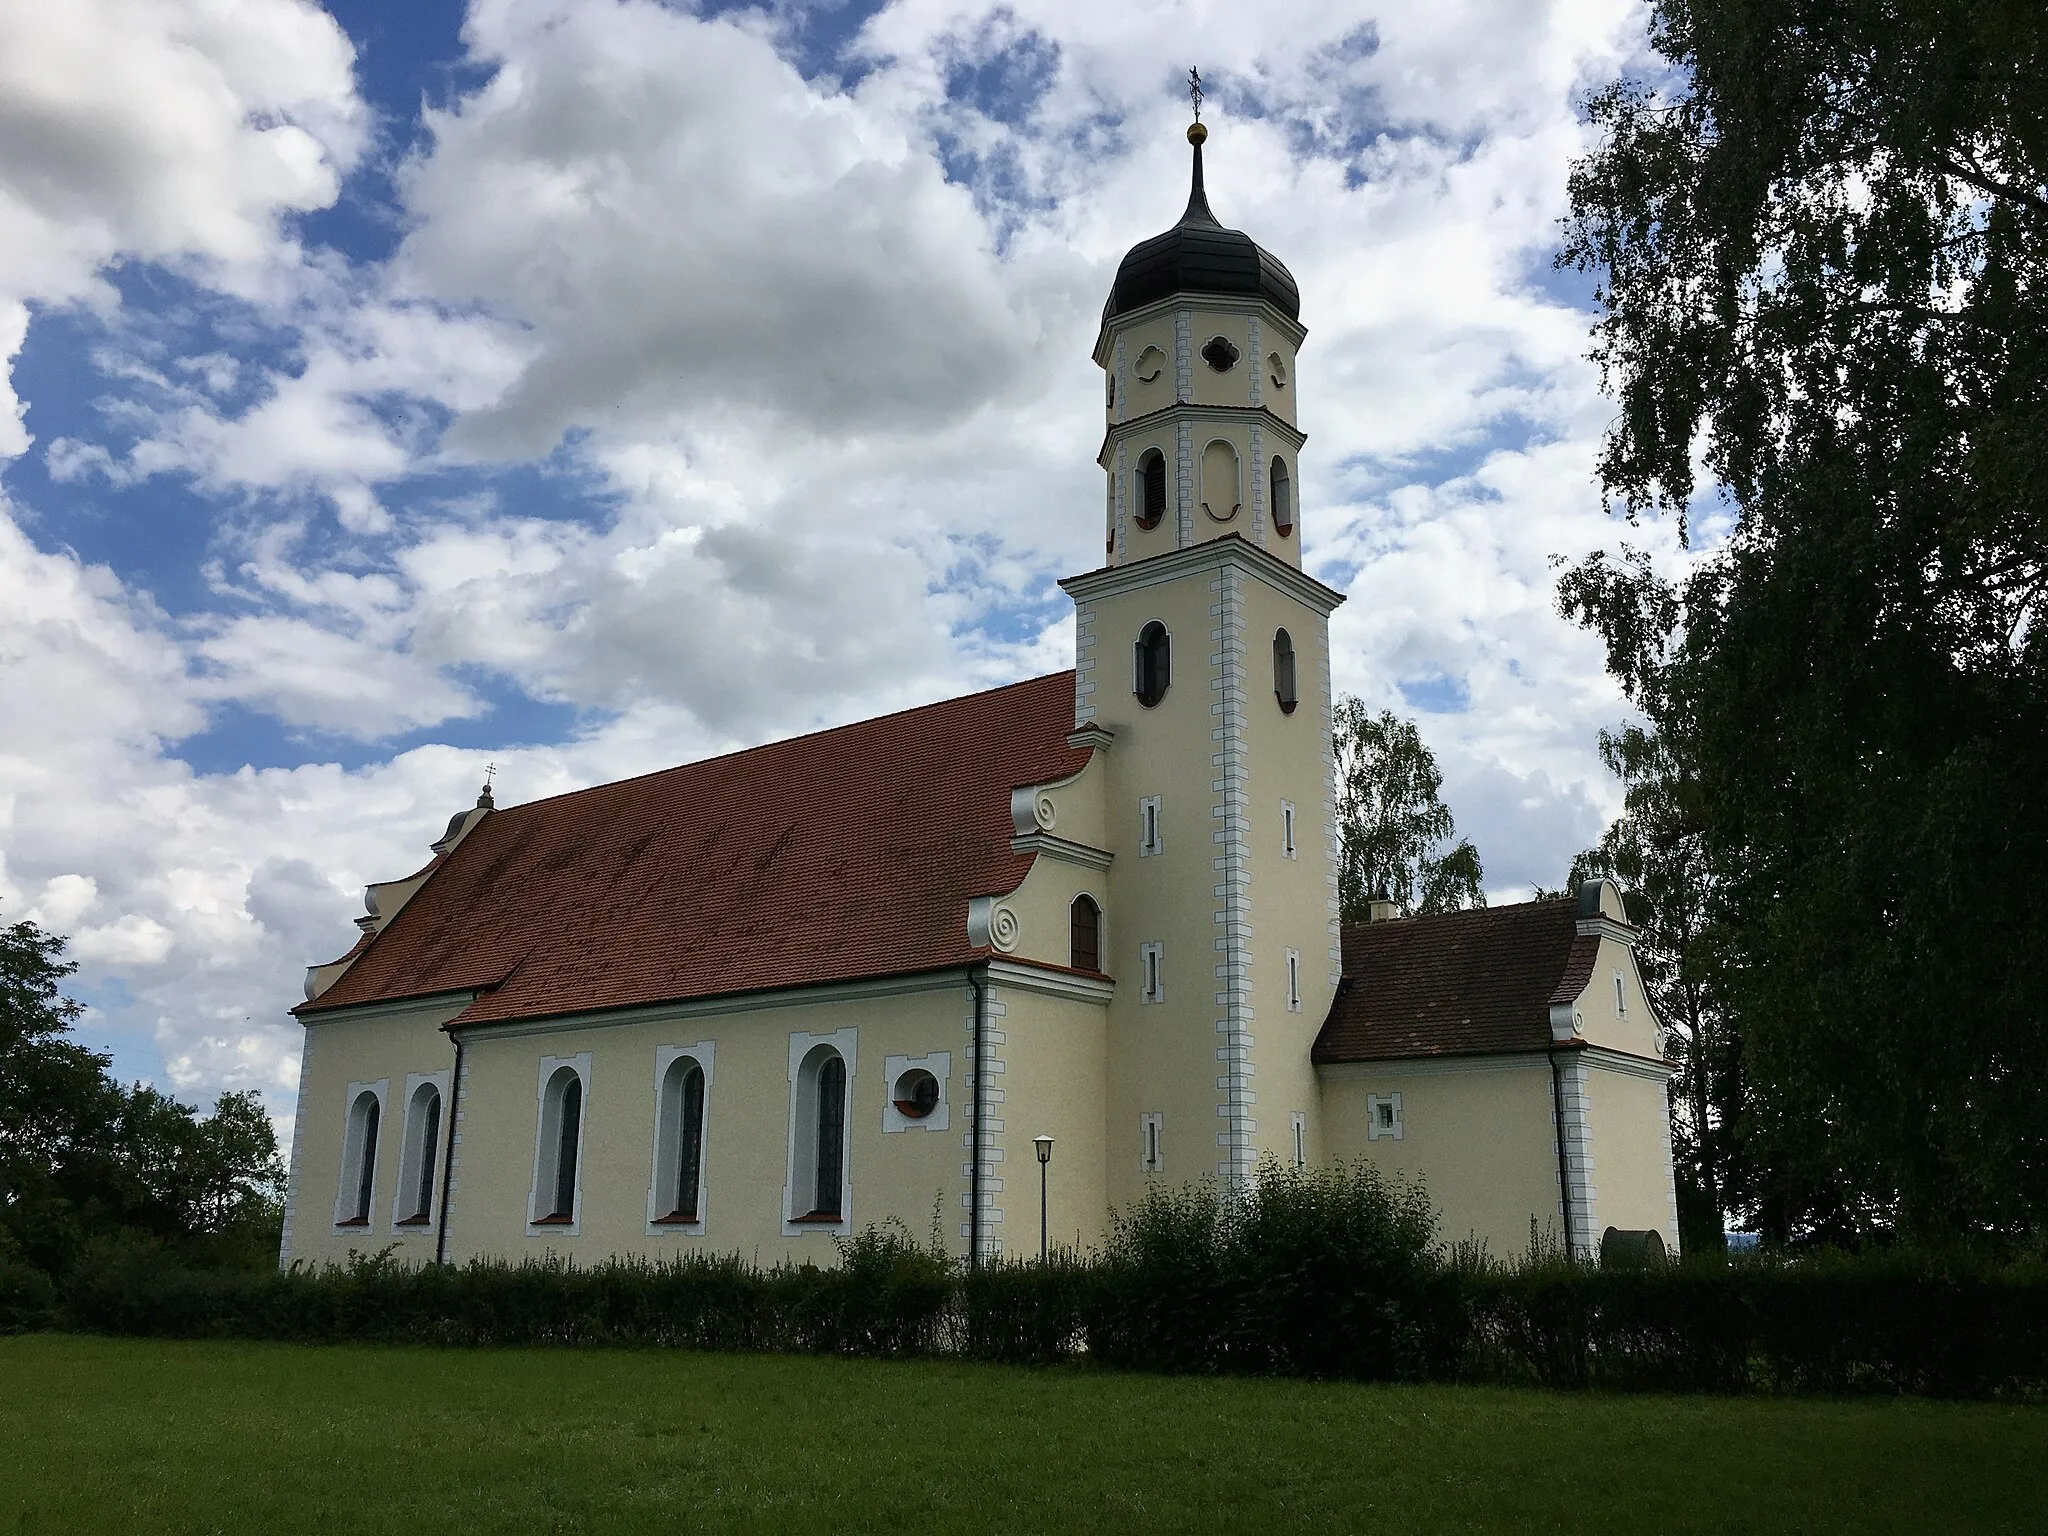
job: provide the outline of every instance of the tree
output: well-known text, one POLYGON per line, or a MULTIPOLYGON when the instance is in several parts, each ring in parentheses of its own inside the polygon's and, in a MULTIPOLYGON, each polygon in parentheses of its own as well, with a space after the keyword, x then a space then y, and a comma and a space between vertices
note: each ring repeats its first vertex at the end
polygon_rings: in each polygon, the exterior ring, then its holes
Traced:
POLYGON ((89 1238, 114 1231, 138 1232, 200 1255, 253 1260, 266 1249, 274 1259, 285 1177, 274 1132, 255 1092, 222 1094, 209 1118, 143 1084, 124 1089, 109 1073, 110 1059, 68 1038, 81 1007, 59 990, 76 965, 62 959, 64 940, 24 920, 0 929, 0 1226, 14 1247, 44 1269, 62 1270, 89 1238))
POLYGON ((1599 736, 1601 759, 1624 783, 1624 809, 1597 846, 1574 861, 1567 889, 1596 875, 1612 876, 1622 887, 1629 919, 1638 929, 1637 964, 1676 1070, 1671 1086, 1674 1164, 1682 1245, 1689 1251, 1723 1247, 1726 1215, 1744 1204, 1751 1181, 1736 1171, 1742 1151, 1736 1134, 1742 1098, 1741 1052, 1716 984, 1719 934, 1713 926, 1719 885, 1707 861, 1698 786, 1655 735, 1636 726, 1599 736))
POLYGON ((1364 921, 1371 899, 1391 899, 1406 912, 1435 913, 1485 905, 1482 863, 1470 840, 1456 840, 1452 814, 1439 798, 1443 777, 1414 724, 1386 712, 1372 716, 1360 700, 1348 696, 1337 701, 1335 721, 1340 849, 1340 904, 1344 922, 1364 921))
POLYGON ((2048 12, 2035 0, 1656 0, 1651 34, 1671 83, 1618 82, 1589 103, 1601 143, 1572 173, 1564 262, 1596 274, 1602 308, 1593 351, 1620 406, 1599 465, 1608 502, 1632 518, 1697 519, 1695 465, 1705 465, 1726 508, 1726 531, 1683 580, 1665 580, 1639 551, 1592 555, 1561 583, 1563 607, 1604 636, 1610 665, 1695 800, 1720 1003, 1740 1034, 1745 1091, 1739 1132, 1758 1173, 1752 1195, 1769 1232, 1904 1230, 1936 1234, 2048 1225, 2048 717, 2048 12))

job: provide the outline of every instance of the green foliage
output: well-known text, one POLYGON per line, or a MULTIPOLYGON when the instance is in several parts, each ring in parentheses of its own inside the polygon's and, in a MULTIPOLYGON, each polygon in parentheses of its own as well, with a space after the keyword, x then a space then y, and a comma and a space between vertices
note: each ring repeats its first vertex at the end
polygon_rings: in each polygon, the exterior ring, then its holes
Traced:
POLYGON ((1405 912, 1435 913, 1485 905, 1482 863, 1470 840, 1456 840, 1453 816, 1441 800, 1442 774, 1414 724, 1386 712, 1371 716, 1359 699, 1347 695, 1334 709, 1340 848, 1340 903, 1344 922, 1364 921, 1371 899, 1394 900, 1405 912))
POLYGON ((1313 1170, 1283 1169, 1269 1161, 1245 1190, 1228 1193, 1207 1185, 1178 1189, 1156 1186, 1115 1221, 1100 1264, 1088 1335, 1091 1354, 1107 1363, 1178 1372, 1232 1372, 1415 1380, 1424 1374, 1428 1301, 1433 1271, 1434 1214, 1420 1189, 1389 1183, 1368 1163, 1313 1170))
POLYGON ((222 1094, 208 1118, 145 1085, 125 1089, 109 1075, 110 1060, 67 1037, 81 1009, 59 990, 76 965, 62 959, 64 940, 25 921, 0 929, 0 1227, 23 1258, 50 1273, 62 1272, 94 1237, 127 1230, 179 1246, 191 1257, 210 1263, 274 1263, 281 1221, 284 1171, 273 1129, 256 1092, 222 1094))
POLYGON ((2048 1225, 2048 859, 2048 261, 2048 11, 2032 0, 1658 0, 1651 35, 1671 84, 1617 83, 1588 104, 1602 143, 1574 172, 1564 262, 1596 274, 1603 308, 1594 353, 1620 406, 1599 470, 1612 505, 1711 529, 1710 549, 1676 579, 1635 551, 1589 557, 1561 585, 1563 607, 1603 635, 1610 668, 1647 718, 1697 844, 1692 875, 1709 915, 1711 999, 1740 1040, 1741 1080, 1727 1197, 1778 1236, 2038 1230, 2048 1225), (1696 464, 1719 486, 1722 509, 1696 502, 1696 464))

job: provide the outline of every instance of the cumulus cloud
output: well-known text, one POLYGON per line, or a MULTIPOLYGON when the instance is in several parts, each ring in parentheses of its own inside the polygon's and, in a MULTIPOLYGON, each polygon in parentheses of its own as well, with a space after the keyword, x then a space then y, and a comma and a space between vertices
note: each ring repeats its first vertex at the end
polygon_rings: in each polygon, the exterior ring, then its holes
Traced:
MULTIPOLYGON (((310 0, 67 0, 57 5, 13 5, 0 10, 0 228, 0 355, 13 352, 25 304, 111 303, 101 270, 114 259, 200 262, 214 281, 249 291, 263 286, 266 269, 290 252, 281 217, 332 203, 343 174, 362 149, 366 123, 352 80, 353 48, 333 18, 310 0)), ((22 452, 28 444, 15 420, 11 390, 0 394, 0 454, 22 452)))
MULTIPOLYGON (((1304 289, 1302 524, 1311 568, 1350 594, 1335 625, 1338 686, 1422 719, 1463 830, 1479 842, 1497 895, 1556 880, 1615 807, 1591 741, 1622 712, 1595 645, 1556 616, 1552 562, 1607 539, 1589 476, 1605 409, 1582 357, 1586 317, 1542 286, 1567 162, 1584 141, 1571 96, 1633 48, 1641 17, 1626 3, 1409 5, 1363 23, 1350 4, 1189 9, 898 0, 868 20, 836 78, 804 78, 769 19, 711 20, 642 0, 476 0, 458 87, 424 116, 388 213, 406 233, 388 261, 297 249, 289 214, 329 203, 367 142, 345 37, 302 0, 152 6, 86 3, 0 19, 0 217, 26 235, 0 258, 0 353, 51 303, 107 300, 96 284, 113 261, 169 263, 234 320, 183 344, 109 330, 101 372, 123 432, 82 412, 62 422, 44 464, 70 488, 138 489, 175 476, 216 511, 201 599, 168 613, 130 579, 72 556, 46 517, 0 517, 0 718, 26 724, 0 738, 0 903, 73 932, 107 1008, 155 1037, 170 1085, 191 1093, 256 1083, 289 1103, 300 968, 346 948, 362 884, 415 869, 450 812, 472 800, 484 754, 445 747, 198 774, 177 747, 232 702, 315 744, 481 720, 480 677, 580 712, 568 739, 494 745, 503 799, 521 800, 1069 663, 1071 612, 1052 580, 1099 558, 1099 383, 1088 357, 1101 297, 1121 251, 1178 216, 1187 162, 1172 67, 1197 29, 1211 94, 1210 189, 1217 210, 1286 259, 1304 289), (116 62, 101 75, 74 62, 95 45, 116 62)), ((0 455, 28 446, 12 397, 0 395, 0 455)))

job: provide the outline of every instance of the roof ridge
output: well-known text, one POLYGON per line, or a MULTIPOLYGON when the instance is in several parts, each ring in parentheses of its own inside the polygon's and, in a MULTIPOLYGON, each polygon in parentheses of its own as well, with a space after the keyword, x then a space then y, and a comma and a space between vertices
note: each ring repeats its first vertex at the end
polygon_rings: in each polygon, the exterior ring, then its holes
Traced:
POLYGON ((1053 672, 860 719, 692 759, 651 770, 498 808, 495 814, 503 815, 549 805, 599 791, 742 757, 775 748, 829 736, 1013 690, 1046 683, 1055 678, 1073 675, 1073 667, 1053 672))

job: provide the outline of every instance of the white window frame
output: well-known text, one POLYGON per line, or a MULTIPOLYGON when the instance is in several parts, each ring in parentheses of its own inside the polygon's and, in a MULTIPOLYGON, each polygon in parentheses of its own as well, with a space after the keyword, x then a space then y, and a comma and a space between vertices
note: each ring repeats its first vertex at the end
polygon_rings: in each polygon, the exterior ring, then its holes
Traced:
POLYGON ((1141 1004, 1157 1004, 1163 1002, 1163 941, 1152 941, 1141 944, 1140 965, 1140 989, 1139 1000, 1141 1004))
POLYGON ((1293 1165, 1297 1170, 1307 1167, 1306 1144, 1306 1131, 1307 1117, 1305 1112, 1296 1110, 1290 1114, 1293 1157, 1293 1165))
POLYGON ((829 1033, 792 1032, 789 1037, 788 1068, 788 1127, 783 1198, 782 1236, 791 1237, 820 1233, 846 1237, 852 1234, 853 1212, 851 1146, 853 1132, 858 1033, 857 1027, 848 1027, 829 1033), (800 1151, 806 1142, 798 1120, 803 1098, 799 1080, 804 1061, 817 1046, 831 1046, 843 1060, 846 1073, 846 1111, 842 1117, 840 1220, 835 1224, 796 1220, 803 1213, 795 1209, 800 1151))
POLYGON ((1292 801, 1283 800, 1281 804, 1282 816, 1282 851, 1285 858, 1293 860, 1298 858, 1296 834, 1296 806, 1292 801))
POLYGON ((712 1120, 715 1042, 708 1040, 689 1045, 665 1045, 656 1049, 653 1079, 654 1118, 645 1232, 649 1236, 703 1236, 708 1214, 709 1170, 708 1150, 712 1120), (668 1119, 664 1093, 668 1074, 676 1061, 693 1060, 704 1076, 704 1103, 699 1162, 697 1220, 685 1224, 660 1221, 666 1214, 664 1196, 679 1173, 680 1147, 665 1147, 663 1141, 668 1119))
POLYGON ((1404 1126, 1402 1116, 1402 1093, 1396 1091, 1385 1095, 1368 1093, 1367 1098, 1368 1141, 1391 1139, 1397 1141, 1404 1139, 1404 1126), (1382 1124, 1382 1109, 1390 1111, 1390 1123, 1382 1124))
POLYGON ((584 1205, 582 1185, 587 1168, 586 1144, 592 1105, 591 1081, 592 1057, 588 1051, 569 1057, 541 1056, 537 1073, 535 1150, 525 1230, 528 1237, 579 1237, 584 1205), (549 1152, 559 1141, 558 1133, 552 1135, 547 1091, 556 1074, 565 1068, 574 1072, 580 1084, 580 1109, 577 1128, 575 1183, 569 1222, 542 1220, 552 1212, 540 1201, 544 1188, 551 1198, 544 1204, 551 1208, 556 1169, 549 1152))
POLYGON ((915 1131, 945 1131, 949 1129, 950 1115, 949 1081, 951 1053, 942 1051, 916 1057, 893 1055, 885 1057, 883 1132, 888 1133, 915 1131), (920 1068, 932 1073, 939 1085, 939 1102, 930 1114, 921 1120, 905 1116, 896 1107, 894 1096, 896 1082, 906 1073, 920 1068))
POLYGON ((344 1093, 340 1172, 332 1219, 335 1232, 346 1234, 365 1232, 374 1227, 377 1202, 375 1192, 376 1181, 386 1172, 380 1148, 389 1123, 388 1102, 390 1079, 350 1082, 344 1093), (366 1094, 374 1098, 378 1107, 378 1133, 373 1147, 372 1191, 367 1224, 355 1221, 361 1180, 361 1147, 357 1144, 354 1113, 358 1100, 366 1094))
POLYGON ((1154 795, 1140 799, 1139 853, 1141 857, 1150 857, 1163 853, 1163 823, 1162 796, 1154 795))
POLYGON ((1290 948, 1285 951, 1287 982, 1287 1005, 1289 1012, 1302 1012, 1302 998, 1300 982, 1301 955, 1299 950, 1290 948))
POLYGON ((405 1080, 404 1096, 405 1122, 398 1171, 388 1210, 392 1233, 399 1236, 437 1233, 439 1224, 441 1191, 437 1182, 431 1186, 425 1222, 408 1222, 408 1191, 417 1193, 422 1156, 433 1169, 438 1169, 440 1149, 446 1145, 451 1129, 448 1118, 450 1071, 446 1070, 429 1074, 409 1073, 405 1080), (431 1087, 439 1097, 440 1115, 433 1146, 421 1146, 424 1127, 418 1107, 422 1089, 431 1087))
POLYGON ((1143 1112, 1140 1117, 1140 1168, 1144 1173, 1157 1174, 1164 1172, 1163 1112, 1143 1112))

